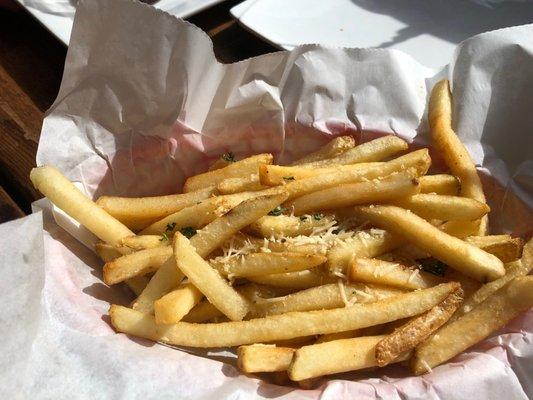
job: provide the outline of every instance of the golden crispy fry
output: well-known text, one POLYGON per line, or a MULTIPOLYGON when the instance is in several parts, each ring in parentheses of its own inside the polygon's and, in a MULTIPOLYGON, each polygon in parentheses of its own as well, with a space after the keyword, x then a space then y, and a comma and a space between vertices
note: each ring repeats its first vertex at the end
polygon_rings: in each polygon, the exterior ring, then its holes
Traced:
POLYGON ((435 175, 428 175, 420 177, 419 180, 421 187, 421 193, 432 193, 442 195, 446 195, 455 196, 459 194, 460 188, 460 183, 458 178, 452 175, 444 174, 439 174, 435 175))
POLYGON ((522 253, 523 241, 521 238, 513 238, 508 235, 493 235, 491 236, 470 236, 465 239, 468 243, 472 244, 496 256, 505 263, 519 259, 522 253))
POLYGON ((297 165, 319 161, 332 158, 354 147, 355 147, 355 139, 351 136, 341 136, 330 140, 327 144, 323 146, 318 150, 303 157, 293 162, 292 165, 297 165))
POLYGON ((317 191, 297 198, 291 202, 287 203, 286 207, 293 210, 296 215, 307 213, 311 211, 324 210, 328 210, 362 204, 390 202, 402 197, 409 196, 419 193, 420 189, 415 171, 411 172, 406 171, 392 174, 384 178, 348 184, 344 184, 317 191))
POLYGON ((206 257, 213 251, 222 245, 228 239, 235 234, 241 229, 255 221, 275 208, 284 201, 288 196, 284 193, 256 197, 243 202, 224 215, 216 219, 199 231, 191 239, 191 243, 201 257, 206 257))
POLYGON ((33 168, 30 174, 30 178, 34 186, 54 204, 85 227, 100 239, 109 244, 115 246, 119 246, 122 238, 134 235, 132 231, 112 216, 98 206, 86 196, 54 167, 50 166, 40 166, 42 167, 33 168))
POLYGON ((348 274, 349 278, 355 282, 362 282, 392 286, 398 288, 411 290, 431 287, 443 282, 437 276, 421 271, 415 267, 406 266, 399 263, 367 258, 357 258, 352 261, 348 274))
POLYGON ((257 173, 260 165, 265 164, 271 164, 273 159, 272 154, 258 154, 230 164, 228 166, 193 176, 188 178, 184 184, 183 191, 185 193, 211 186, 215 186, 225 179, 242 177, 257 173))
POLYGON ((146 197, 134 198, 110 196, 101 196, 96 203, 105 210, 127 226, 132 229, 139 230, 166 216, 174 213, 184 208, 188 207, 208 198, 214 194, 216 190, 214 186, 210 186, 191 193, 146 197))
POLYGON ((480 228, 480 220, 467 221, 463 220, 451 220, 453 221, 448 221, 439 226, 438 228, 449 235, 456 237, 460 239, 465 239, 465 238, 478 233, 480 228))
POLYGON ((335 340, 346 339, 355 338, 353 337, 361 336, 357 333, 361 330, 351 330, 349 331, 341 332, 321 335, 315 342, 315 344, 318 344, 327 342, 335 340))
POLYGON ((204 296, 196 287, 189 283, 187 283, 170 292, 154 302, 154 308, 155 320, 157 324, 169 324, 179 322, 183 317, 189 313, 193 307, 201 301, 204 296))
POLYGON ((166 326, 157 325, 153 316, 118 305, 112 305, 109 312, 113 326, 117 331, 169 344, 194 347, 226 347, 288 339, 296 337, 344 331, 366 327, 416 315, 426 311, 443 300, 450 293, 457 288, 458 284, 451 282, 431 288, 403 294, 373 303, 359 304, 349 307, 336 309, 304 312, 296 312, 245 321, 227 322, 216 324, 193 324, 182 322, 166 326))
MULTIPOLYGON (((375 347, 385 336, 370 336, 368 337, 360 337, 349 339, 341 339, 303 347, 299 349, 294 353, 292 361, 288 369, 289 379, 298 381, 315 377, 349 371, 353 371, 371 367, 377 366, 377 361, 375 357, 375 347)), ((400 356, 397 360, 397 362, 405 360, 411 355, 407 353, 400 356)))
MULTIPOLYGON (((484 203, 486 202, 481 182, 475 166, 467 150, 455 133, 452 128, 452 99, 448 80, 442 80, 435 85, 431 93, 428 109, 428 117, 431 136, 436 147, 453 175, 459 178, 461 185, 460 192, 461 196, 467 197, 478 201, 484 203)), ((480 235, 486 235, 488 231, 488 219, 485 215, 481 221, 480 230, 480 235)))
POLYGON ((404 293, 404 291, 398 289, 375 285, 368 285, 357 283, 344 285, 343 283, 332 283, 307 289, 281 297, 266 299, 256 299, 248 315, 251 318, 256 318, 287 313, 297 311, 308 311, 326 309, 338 308, 346 306, 346 303, 351 304, 360 304, 373 302, 404 293))
POLYGON ((217 185, 217 190, 222 194, 230 194, 248 191, 255 191, 267 189, 268 187, 261 184, 259 180, 259 175, 256 173, 245 177, 229 178, 222 181, 217 185))
POLYGON ((407 154, 385 163, 373 166, 352 170, 341 170, 331 173, 323 174, 304 179, 292 181, 283 186, 284 190, 289 194, 289 200, 302 196, 309 193, 333 187, 342 184, 346 184, 359 182, 365 179, 373 179, 383 177, 399 171, 410 169, 415 169, 418 176, 425 174, 430 166, 431 162, 427 149, 422 149, 407 154))
POLYGON ((446 361, 484 339, 492 333, 502 327, 519 314, 527 310, 533 306, 533 276, 516 278, 491 295, 484 301, 470 311, 451 323, 445 325, 426 341, 417 347, 411 365, 413 372, 418 375, 426 372, 430 369, 446 361))
POLYGON ((245 277, 257 275, 273 274, 298 271, 307 270, 322 264, 326 261, 326 257, 316 254, 307 254, 297 253, 281 252, 279 253, 252 253, 242 256, 242 258, 234 258, 228 261, 223 262, 212 261, 211 264, 222 274, 231 278, 236 277, 245 277))
POLYGON ((245 298, 229 285, 227 281, 198 254, 195 250, 194 244, 180 233, 175 233, 173 247, 176 264, 181 271, 186 275, 189 280, 199 291, 203 293, 210 302, 230 319, 236 321, 241 320, 248 313, 249 307, 245 298))
POLYGON ((237 349, 237 363, 238 367, 242 372, 249 373, 285 371, 287 370, 292 360, 293 353, 295 352, 295 348, 283 347, 278 347, 274 345, 256 344, 241 346, 237 349))
POLYGON ((412 211, 412 212, 425 219, 452 220, 472 220, 480 218, 491 210, 489 206, 485 204, 469 198, 453 196, 433 194, 418 194, 413 196, 392 201, 390 204, 398 206, 412 211))
POLYGON ((314 269, 313 270, 309 270, 276 274, 251 276, 247 278, 250 281, 266 285, 278 286, 279 287, 297 289, 305 289, 329 283, 335 282, 335 279, 318 270, 314 269))
POLYGON ((378 366, 382 367, 395 361, 399 356, 407 351, 411 350, 420 343, 427 339, 430 335, 448 321, 452 315, 457 309, 463 300, 463 293, 460 288, 453 292, 441 303, 435 306, 428 311, 412 319, 378 342, 375 348, 375 355, 378 366))
POLYGON ((221 312, 214 306, 206 300, 204 300, 194 307, 182 320, 185 322, 196 323, 200 323, 224 316, 225 315, 221 312))
POLYGON ((220 169, 225 167, 236 161, 231 161, 227 160, 221 156, 216 160, 209 166, 208 171, 212 171, 220 169))
POLYGON ((95 244, 95 250, 99 257, 105 262, 109 262, 123 255, 123 253, 119 252, 115 247, 104 242, 100 242, 95 244))
POLYGON ((126 237, 121 240, 121 245, 129 248, 135 251, 143 250, 153 248, 167 246, 170 244, 166 238, 159 235, 136 235, 132 236, 126 237))
POLYGON ((169 246, 165 246, 142 250, 130 254, 124 255, 110 262, 106 263, 103 269, 103 274, 104 282, 109 285, 115 284, 137 276, 142 276, 155 271, 172 256, 172 250, 169 246))
POLYGON ((276 237, 292 237, 300 235, 310 235, 318 228, 332 225, 334 221, 334 217, 327 215, 316 217, 309 215, 305 215, 300 217, 283 215, 276 216, 266 215, 253 223, 247 228, 247 232, 254 235, 265 238, 276 237))
POLYGON ((356 211, 361 217, 369 220, 379 226, 401 236, 446 264, 460 271, 466 275, 483 282, 497 279, 505 274, 503 263, 496 257, 480 249, 461 240, 448 235, 421 218, 410 212, 401 208, 392 206, 377 206, 373 207, 359 207, 356 211))
POLYGON ((388 252, 402 244, 403 240, 398 236, 382 230, 376 229, 369 229, 371 230, 360 231, 355 234, 353 238, 336 244, 328 251, 327 256, 328 260, 327 264, 330 272, 340 272, 345 274, 351 261, 355 258, 372 258, 388 252))
POLYGON ((391 136, 386 136, 367 142, 345 151, 335 157, 306 163, 300 165, 308 168, 325 167, 336 164, 342 165, 345 164, 352 164, 366 162, 380 161, 389 157, 408 148, 407 143, 398 137, 390 135, 391 136))
POLYGON ((178 286, 184 277, 183 273, 177 268, 174 258, 172 256, 156 271, 143 291, 133 303, 132 308, 143 313, 153 313, 154 302, 178 286))

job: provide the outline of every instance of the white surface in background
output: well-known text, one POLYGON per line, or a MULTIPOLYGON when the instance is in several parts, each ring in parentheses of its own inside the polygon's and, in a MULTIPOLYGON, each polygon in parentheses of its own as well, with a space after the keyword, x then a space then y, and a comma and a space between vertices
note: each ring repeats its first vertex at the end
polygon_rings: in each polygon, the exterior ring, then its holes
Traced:
POLYGON ((291 50, 297 45, 313 43, 336 47, 374 47, 398 49, 407 53, 423 64, 430 67, 440 67, 448 63, 457 44, 472 35, 505 27, 520 25, 533 22, 533 4, 520 2, 503 2, 496 4, 475 2, 464 0, 433 1, 418 0, 247 0, 231 9, 231 13, 243 26, 272 44, 284 49, 291 50))

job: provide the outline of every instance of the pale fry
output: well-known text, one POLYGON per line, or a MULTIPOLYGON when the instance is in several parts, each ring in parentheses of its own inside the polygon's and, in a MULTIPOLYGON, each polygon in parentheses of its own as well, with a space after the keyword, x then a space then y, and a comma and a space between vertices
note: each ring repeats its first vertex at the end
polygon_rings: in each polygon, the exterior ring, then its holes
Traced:
POLYGON ((230 194, 248 191, 254 191, 263 190, 268 188, 268 186, 263 186, 259 180, 259 176, 258 173, 249 175, 248 177, 242 177, 230 178, 222 180, 217 186, 217 190, 222 194, 230 194))
POLYGON ((287 347, 278 347, 274 345, 256 344, 250 345, 240 346, 237 350, 237 363, 238 367, 242 372, 249 373, 285 371, 287 370, 292 360, 295 349, 287 347))
POLYGON ((419 180, 421 187, 421 193, 432 193, 442 195, 448 195, 455 196, 459 194, 460 188, 460 182, 458 178, 452 175, 444 174, 438 174, 434 175, 426 175, 419 178, 419 180))
POLYGON ((315 269, 309 270, 276 274, 249 276, 248 279, 249 281, 267 285, 277 286, 282 288, 305 289, 325 284, 334 282, 335 279, 318 270, 315 269))
POLYGON ((164 237, 157 235, 136 235, 134 236, 126 237, 121 240, 121 245, 129 248, 135 251, 143 250, 153 248, 165 246, 169 246, 169 241, 164 237))
POLYGON ((311 215, 305 215, 300 217, 284 215, 274 216, 267 215, 258 219, 247 228, 247 232, 264 238, 277 237, 292 237, 300 235, 310 235, 316 229, 332 224, 334 220, 331 216, 325 215, 318 218, 311 215))
POLYGON ((380 341, 375 348, 375 355, 378 366, 382 367, 395 361, 399 356, 407 351, 411 350, 420 343, 427 339, 430 335, 448 321, 453 314, 457 309, 463 300, 463 294, 460 288, 453 292, 439 304, 428 311, 418 316, 413 318, 380 341))
POLYGON ((256 299, 248 315, 251 318, 256 318, 287 313, 297 311, 308 311, 343 307, 349 304, 360 304, 373 302, 404 293, 405 291, 394 288, 385 287, 376 285, 367 285, 358 283, 350 284, 345 284, 332 283, 307 289, 281 297, 266 299, 256 299))
POLYGON ((186 275, 189 280, 212 304, 229 318, 235 321, 241 320, 249 312, 249 307, 246 299, 230 286, 226 280, 213 268, 209 265, 195 249, 194 244, 181 234, 177 233, 174 237, 173 247, 176 264, 181 271, 186 275))
POLYGON ((337 332, 361 328, 417 315, 440 303, 446 296, 459 286, 452 282, 431 288, 403 294, 373 303, 355 305, 350 307, 326 310, 290 313, 245 321, 227 322, 216 324, 193 324, 182 322, 166 326, 157 325, 153 316, 118 305, 112 305, 109 312, 113 326, 117 331, 169 344, 194 347, 226 347, 288 339, 296 337, 337 332))
POLYGON ((507 263, 519 259, 522 253, 523 241, 521 238, 513 238, 508 235, 494 235, 490 236, 471 236, 466 238, 465 240, 479 248, 498 257, 502 262, 507 263))
POLYGON ((154 302, 154 308, 155 320, 157 324, 169 324, 179 322, 183 317, 189 313, 193 307, 201 301, 204 296, 198 289, 191 284, 187 283, 170 292, 154 302))
POLYGON ((489 206, 484 203, 479 202, 475 200, 463 197, 433 194, 417 194, 413 196, 392 201, 391 204, 410 210, 414 213, 423 218, 428 220, 432 219, 445 220, 474 220, 480 218, 491 210, 489 206))
POLYGON ((406 266, 399 263, 385 261, 377 259, 361 258, 357 258, 352 261, 348 275, 349 279, 355 282, 362 282, 392 286, 398 288, 412 290, 431 287, 443 282, 437 276, 421 271, 415 267, 406 266))
POLYGON ((142 250, 130 254, 124 255, 110 262, 106 263, 103 269, 103 278, 105 283, 109 285, 115 284, 137 276, 142 276, 155 271, 172 256, 172 250, 169 246, 165 246, 142 250))
POLYGON ((195 248, 197 253, 202 257, 206 257, 213 251, 222 245, 228 239, 235 234, 241 229, 255 221, 275 208, 284 201, 288 196, 284 193, 262 196, 250 199, 243 202, 224 215, 216 219, 199 231, 191 239, 191 245, 195 248))
MULTIPOLYGON (((377 361, 375 357, 375 347, 385 336, 369 336, 346 339, 341 339, 303 347, 299 349, 294 353, 292 361, 288 369, 289 379, 298 381, 315 377, 337 373, 358 370, 377 366, 377 361)), ((397 360, 399 362, 407 359, 410 354, 408 353, 400 356, 397 360)))
POLYGON ((216 188, 213 186, 189 193, 135 198, 111 196, 102 196, 95 202, 101 207, 131 229, 139 230, 166 216, 204 200, 215 194, 216 188))
POLYGON ((100 239, 109 244, 115 246, 119 246, 122 238, 134 235, 133 232, 87 197, 54 167, 50 166, 40 166, 42 167, 33 168, 30 174, 30 178, 34 186, 54 204, 85 227, 100 239))
MULTIPOLYGON (((460 195, 485 203, 485 197, 480 179, 475 166, 466 148, 461 142, 452 128, 452 99, 448 80, 442 80, 435 85, 431 93, 428 109, 428 118, 430 127, 430 131, 433 142, 453 175, 459 178, 461 184, 460 195)), ((488 219, 486 216, 481 220, 480 231, 480 235, 486 235, 488 230, 488 219)))
POLYGON ((379 226, 403 237, 421 249, 426 251, 439 260, 469 276, 482 282, 494 280, 504 275, 505 271, 503 264, 498 258, 478 248, 452 236, 446 234, 423 219, 408 211, 398 207, 390 206, 377 206, 373 207, 358 207, 356 213, 379 226))
POLYGON ((232 178, 236 178, 250 175, 258 172, 259 165, 272 163, 273 157, 271 154, 258 154, 230 164, 228 166, 193 176, 188 178, 184 184, 183 191, 185 193, 211 186, 215 186, 225 179, 232 178))
POLYGON ((323 146, 318 150, 303 157, 293 162, 292 165, 298 165, 332 158, 342 153, 351 148, 355 147, 355 139, 351 136, 341 136, 333 139, 323 146))
POLYGON ((480 228, 480 220, 467 221, 463 220, 451 220, 453 221, 448 221, 439 226, 438 228, 449 235, 462 239, 478 233, 480 228))
POLYGON ((225 315, 221 312, 214 306, 206 300, 204 300, 193 308, 182 320, 185 322, 196 323, 200 323, 224 316, 225 315))
POLYGON ((413 372, 418 375, 428 371, 428 367, 432 368, 446 361, 484 339, 492 333, 502 327, 519 314, 527 310, 533 306, 533 276, 515 278, 470 311, 454 321, 445 325, 426 341, 417 347, 411 365, 413 372))
POLYGON ((247 277, 257 275, 273 274, 307 270, 322 264, 327 260, 325 256, 313 254, 281 252, 279 253, 252 253, 245 255, 240 258, 234 258, 228 261, 222 262, 212 261, 211 263, 219 272, 228 277, 247 277))
POLYGON ((406 150, 408 146, 406 142, 398 137, 390 135, 388 136, 381 137, 349 149, 335 157, 301 164, 301 166, 312 168, 328 166, 336 164, 342 165, 345 164, 352 164, 366 162, 371 162, 380 161, 389 157, 399 152, 406 150))
POLYGON ((421 149, 376 166, 369 166, 352 170, 342 170, 330 173, 319 175, 304 179, 292 181, 283 186, 284 190, 289 194, 289 200, 302 196, 309 193, 333 187, 342 184, 356 183, 366 179, 373 179, 383 177, 399 171, 410 169, 414 169, 417 176, 425 174, 430 166, 431 162, 427 149, 421 149))
POLYGON ((287 203, 286 207, 293 210, 296 215, 308 213, 312 211, 323 210, 328 210, 362 204, 388 202, 402 197, 416 195, 420 190, 419 185, 414 173, 410 173, 406 171, 393 174, 383 178, 370 181, 366 181, 349 184, 343 184, 314 192, 297 198, 291 202, 287 203))

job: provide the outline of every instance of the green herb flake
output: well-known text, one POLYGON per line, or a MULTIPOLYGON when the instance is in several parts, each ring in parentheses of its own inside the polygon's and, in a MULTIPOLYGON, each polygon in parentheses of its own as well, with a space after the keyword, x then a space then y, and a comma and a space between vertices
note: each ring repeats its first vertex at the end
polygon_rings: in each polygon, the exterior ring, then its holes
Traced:
POLYGON ((434 258, 430 257, 431 258, 427 258, 419 260, 418 261, 420 264, 423 271, 439 276, 444 276, 447 266, 447 265, 438 260, 434 258))
POLYGON ((224 160, 232 163, 236 161, 234 153, 230 151, 230 152, 225 153, 220 157, 224 160))
POLYGON ((294 176, 286 176, 288 177, 284 177, 282 178, 286 181, 291 181, 295 180, 294 176))
POLYGON ((317 221, 319 221, 324 217, 322 213, 316 213, 314 214, 313 215, 313 219, 317 221))
POLYGON ((299 217, 300 221, 307 221, 308 217, 304 215, 299 217))
POLYGON ((274 216, 278 216, 282 215, 282 213, 286 210, 280 206, 277 206, 277 207, 269 212, 268 215, 274 216))
POLYGON ((172 232, 174 229, 176 225, 176 223, 174 222, 170 223, 169 222, 166 226, 166 230, 164 231, 168 232, 172 232))
POLYGON ((185 227, 181 229, 180 230, 181 233, 186 237, 190 239, 192 237, 197 233, 196 229, 193 229, 195 228, 188 226, 190 227, 185 227))
POLYGON ((169 239, 166 233, 163 233, 161 239, 160 237, 159 241, 169 241, 169 239))

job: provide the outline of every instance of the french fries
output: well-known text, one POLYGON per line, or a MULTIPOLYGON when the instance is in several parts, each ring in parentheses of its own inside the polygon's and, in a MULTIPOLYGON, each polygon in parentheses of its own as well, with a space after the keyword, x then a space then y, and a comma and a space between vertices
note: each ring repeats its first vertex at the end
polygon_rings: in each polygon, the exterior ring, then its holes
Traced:
POLYGON ((522 253, 523 241, 521 238, 513 238, 508 235, 494 235, 490 236, 470 236, 465 239, 465 241, 478 247, 489 253, 490 253, 498 257, 502 262, 507 263, 519 259, 522 253))
POLYGON ((444 174, 437 174, 435 175, 426 175, 419 178, 421 193, 455 196, 459 194, 460 188, 460 182, 458 178, 452 175, 444 174))
POLYGON ((472 245, 446 234, 426 221, 412 213, 399 207, 389 206, 377 206, 373 207, 360 207, 356 212, 362 217, 386 229, 403 237, 441 261, 469 276, 482 282, 494 280, 504 275, 505 271, 503 264, 498 258, 472 245))
POLYGON ((452 220, 446 222, 439 226, 439 229, 449 235, 456 237, 460 239, 464 239, 467 237, 477 234, 479 231, 481 222, 478 220, 469 221, 463 220, 452 220))
POLYGON ((325 145, 315 152, 309 154, 293 162, 292 165, 299 165, 332 158, 354 147, 355 147, 355 139, 351 136, 341 136, 335 138, 331 140, 325 145))
POLYGON ((157 247, 168 246, 169 242, 164 237, 157 235, 134 235, 136 236, 131 236, 121 239, 121 245, 129 248, 135 251, 143 250, 157 247))
POLYGON ((154 302, 154 308, 155 320, 157 324, 170 324, 178 322, 193 309, 192 308, 201 301, 204 296, 196 287, 189 283, 187 283, 170 292, 154 302))
POLYGON ((105 262, 109 262, 123 255, 123 253, 119 252, 115 247, 104 242, 99 242, 95 244, 95 251, 101 259, 105 262))
POLYGON ((256 173, 244 178, 229 178, 222 181, 217 185, 217 190, 222 194, 231 194, 248 191, 254 191, 263 190, 268 188, 267 186, 263 186, 259 180, 259 175, 256 173))
POLYGON ((324 227, 328 225, 333 225, 334 219, 330 216, 326 215, 322 216, 304 215, 299 217, 283 215, 275 216, 265 215, 250 225, 247 229, 249 233, 260 237, 269 238, 273 236, 276 237, 292 237, 300 235, 310 235, 315 229, 324 227))
MULTIPOLYGON (((431 136, 436 147, 453 175, 457 177, 461 182, 460 195, 485 203, 485 197, 480 179, 475 166, 468 152, 455 133, 452 128, 452 100, 448 80, 442 80, 435 85, 431 93, 428 108, 428 117, 431 136)), ((486 235, 488 230, 488 219, 485 215, 481 222, 479 231, 481 235, 486 235)))
POLYGON ((533 276, 515 278, 470 311, 454 321, 444 326, 426 341, 417 347, 411 365, 413 372, 418 375, 427 372, 487 337, 493 332, 502 327, 519 314, 527 310, 533 306, 533 276))
POLYGON ((277 347, 276 345, 255 344, 251 345, 240 346, 237 350, 237 361, 239 369, 246 373, 272 372, 279 371, 286 371, 291 363, 295 349, 287 347, 277 347))
POLYGON ((259 275, 247 276, 248 280, 261 284, 276 286, 285 288, 300 289, 305 289, 325 284, 334 282, 335 279, 316 269, 292 272, 264 275, 259 275))
POLYGON ((216 318, 222 317, 225 315, 221 312, 214 306, 206 300, 204 300, 195 306, 182 320, 185 322, 196 323, 200 323, 212 320, 216 318))
POLYGON ((173 345, 195 347, 226 347, 288 339, 296 337, 344 331, 366 327, 416 315, 426 311, 440 302, 459 286, 452 282, 439 285, 431 288, 403 294, 373 303, 361 304, 338 309, 290 313, 245 321, 234 321, 215 324, 193 324, 181 322, 171 325, 157 325, 153 316, 133 309, 113 304, 109 311, 112 324, 116 331, 173 345))
POLYGON ((375 348, 375 356, 377 361, 377 365, 381 367, 387 365, 396 360, 403 354, 408 351, 412 350, 415 346, 427 339, 431 334, 449 320, 453 313, 457 310, 463 299, 463 294, 460 288, 453 292, 439 304, 428 311, 414 318, 378 342, 375 348))
POLYGON ((225 179, 233 178, 237 178, 250 175, 258 172, 259 166, 263 164, 271 164, 273 159, 272 154, 258 154, 230 164, 225 167, 200 174, 188 178, 185 183, 183 189, 184 193, 193 191, 212 186, 216 186, 225 179))
POLYGON ((324 210, 328 210, 362 204, 375 203, 381 203, 406 196, 417 194, 420 190, 418 182, 411 173, 400 172, 387 177, 366 182, 361 182, 349 184, 344 184, 318 191, 299 197, 286 205, 287 208, 293 209, 296 215, 304 214, 311 211, 324 210))
POLYGON ((348 275, 349 279, 355 282, 362 282, 392 286, 398 288, 412 290, 426 288, 434 286, 443 282, 438 277, 419 270, 415 267, 411 267, 398 263, 366 258, 357 258, 352 261, 348 275))
POLYGON ((142 229, 156 221, 180 210, 195 204, 200 201, 204 200, 215 194, 216 187, 212 186, 189 193, 160 196, 136 198, 132 198, 112 196, 102 196, 95 201, 99 206, 131 229, 138 230, 142 229))

